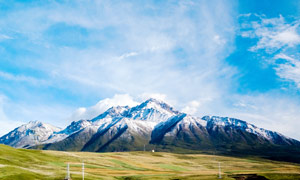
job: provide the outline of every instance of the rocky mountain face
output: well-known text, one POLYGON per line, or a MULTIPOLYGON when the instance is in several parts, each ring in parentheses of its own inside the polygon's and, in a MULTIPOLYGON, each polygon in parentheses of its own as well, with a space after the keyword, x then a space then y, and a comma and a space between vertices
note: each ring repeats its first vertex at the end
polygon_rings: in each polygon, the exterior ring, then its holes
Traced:
POLYGON ((90 120, 81 120, 72 122, 69 126, 62 130, 39 122, 31 122, 16 129, 0 138, 0 143, 6 144, 14 147, 48 149, 54 150, 104 152, 111 151, 120 151, 143 150, 145 145, 147 150, 154 149, 162 151, 184 152, 201 151, 228 154, 247 154, 252 153, 272 156, 277 153, 285 156, 287 152, 299 152, 300 142, 276 132, 263 129, 255 126, 244 121, 232 118, 212 116, 196 117, 177 111, 164 102, 153 99, 150 99, 135 107, 121 106, 112 107, 105 112, 90 120))

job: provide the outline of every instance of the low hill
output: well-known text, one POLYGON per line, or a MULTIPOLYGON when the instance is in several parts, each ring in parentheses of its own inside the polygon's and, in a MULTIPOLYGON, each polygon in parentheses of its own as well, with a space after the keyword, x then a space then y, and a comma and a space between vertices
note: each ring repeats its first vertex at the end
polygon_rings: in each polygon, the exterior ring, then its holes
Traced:
POLYGON ((238 177, 246 176, 259 177, 265 179, 300 179, 300 165, 291 163, 273 161, 254 157, 244 158, 238 158, 226 156, 222 156, 201 154, 178 154, 159 152, 125 152, 103 153, 79 152, 45 151, 37 150, 17 149, 4 145, 0 145, 0 180, 22 179, 27 180, 39 179, 48 180, 62 180, 66 174, 66 164, 70 163, 71 176, 73 180, 82 179, 81 174, 81 162, 85 161, 85 180, 103 179, 112 180, 114 179, 119 180, 125 179, 130 180, 163 179, 217 179, 218 169, 218 163, 221 163, 222 179, 238 179, 238 177))

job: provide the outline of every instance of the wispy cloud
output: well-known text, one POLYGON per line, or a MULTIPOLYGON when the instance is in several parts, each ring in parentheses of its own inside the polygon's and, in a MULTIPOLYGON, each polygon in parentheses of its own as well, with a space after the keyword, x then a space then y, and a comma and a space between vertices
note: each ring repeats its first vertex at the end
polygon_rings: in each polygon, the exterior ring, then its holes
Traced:
POLYGON ((282 53, 280 54, 278 54, 274 57, 275 61, 284 60, 283 62, 279 63, 277 63, 278 65, 275 69, 277 73, 278 76, 284 80, 293 82, 299 89, 300 87, 300 60, 286 55, 282 53))
POLYGON ((73 113, 69 119, 69 121, 77 121, 83 119, 91 119, 101 114, 111 107, 122 106, 127 106, 132 107, 138 105, 138 101, 137 103, 130 95, 126 94, 117 94, 110 98, 106 98, 102 100, 101 100, 96 104, 94 106, 88 107, 83 107, 79 108, 73 113))
MULTIPOLYGON (((162 3, 160 7, 151 2, 141 5, 129 2, 112 3, 106 0, 100 3, 82 4, 76 1, 72 6, 61 4, 51 9, 45 8, 38 8, 23 10, 17 13, 22 17, 28 17, 31 23, 30 27, 43 23, 36 34, 40 35, 36 41, 47 44, 48 48, 42 49, 45 53, 41 60, 35 59, 30 64, 31 68, 41 69, 49 75, 59 88, 68 89, 74 93, 95 94, 103 96, 111 96, 116 93, 141 94, 145 92, 160 92, 168 95, 174 99, 179 99, 183 101, 191 101, 195 98, 206 96, 214 98, 227 89, 225 85, 221 91, 218 87, 219 82, 229 81, 230 77, 233 73, 233 69, 227 65, 224 59, 232 50, 234 33, 234 21, 231 15, 231 8, 225 1, 201 2, 162 3), (50 34, 44 34, 47 29, 59 23, 63 23, 67 26, 79 26, 87 32, 88 44, 94 43, 94 45, 81 48, 73 46, 61 46, 52 42, 46 41, 50 34), (45 15, 38 18, 28 16, 34 12, 45 15), (168 6, 167 11, 162 6, 168 6), (55 51, 55 56, 50 54, 55 51), (176 94, 172 89, 177 89, 176 94), (63 7, 68 9, 62 11, 63 7), (200 91, 204 93, 196 93, 200 91)), ((18 24, 21 28, 25 25, 18 24)))
POLYGON ((5 40, 13 39, 13 38, 9 36, 4 34, 0 34, 0 41, 5 40))
POLYGON ((22 75, 17 75, 1 71, 0 72, 0 78, 11 81, 22 82, 29 83, 33 85, 46 85, 49 83, 46 80, 38 79, 34 77, 30 76, 22 75))
POLYGON ((294 20, 287 22, 284 17, 280 15, 278 18, 268 18, 262 15, 255 15, 251 14, 241 17, 248 19, 252 16, 259 20, 245 21, 247 22, 242 23, 241 36, 245 38, 249 38, 258 39, 256 45, 252 46, 249 50, 256 52, 260 49, 268 54, 262 59, 266 59, 268 64, 273 67, 277 74, 281 79, 285 81, 289 81, 295 84, 300 89, 300 61, 296 58, 299 54, 297 49, 300 44, 300 23, 298 20, 294 20))
POLYGON ((242 16, 242 19, 247 19, 247 21, 242 24, 242 30, 241 35, 244 37, 253 38, 257 38, 258 40, 257 44, 249 49, 252 51, 256 51, 260 49, 266 50, 266 52, 271 53, 275 52, 278 50, 282 50, 282 48, 288 48, 300 44, 300 36, 298 32, 299 28, 299 21, 290 22, 290 23, 286 22, 285 18, 281 15, 277 18, 268 18, 262 15, 251 14, 247 16, 242 16), (248 21, 250 16, 253 16, 258 20, 248 21))
POLYGON ((240 16, 241 27, 240 34, 241 37, 251 39, 254 45, 251 46, 248 50, 254 53, 259 62, 273 69, 278 78, 277 79, 282 82, 281 89, 273 89, 272 91, 261 93, 250 93, 247 95, 233 97, 236 101, 230 111, 234 116, 246 119, 260 126, 278 131, 285 134, 299 139, 299 134, 297 128, 299 124, 300 113, 296 110, 300 108, 299 99, 297 95, 295 97, 292 90, 296 88, 296 93, 299 93, 300 83, 300 63, 299 58, 300 32, 300 21, 292 17, 287 18, 280 15, 274 18, 269 18, 265 15, 249 14, 240 16))
POLYGON ((197 112, 200 105, 200 104, 199 102, 194 100, 194 101, 189 102, 182 110, 182 111, 186 113, 194 115, 192 114, 195 114, 197 112))

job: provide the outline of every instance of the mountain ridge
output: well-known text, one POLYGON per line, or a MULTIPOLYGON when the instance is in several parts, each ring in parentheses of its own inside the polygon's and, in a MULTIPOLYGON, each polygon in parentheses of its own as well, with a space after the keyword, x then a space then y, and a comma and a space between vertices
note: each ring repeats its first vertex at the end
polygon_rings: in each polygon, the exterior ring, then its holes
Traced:
POLYGON ((287 150, 300 148, 300 142, 276 132, 257 127, 245 121, 234 118, 214 116, 204 116, 201 118, 177 111, 164 102, 153 99, 150 99, 134 107, 122 106, 111 107, 105 112, 90 120, 84 120, 74 121, 64 129, 57 131, 52 130, 52 132, 37 134, 29 129, 20 132, 18 128, 5 135, 0 138, 0 143, 15 147, 73 151, 91 151, 95 152, 118 151, 142 150, 144 146, 162 151, 177 151, 177 149, 199 151, 219 151, 223 153, 246 153, 242 151, 256 152, 258 154, 266 154, 263 150, 267 149, 271 152, 272 148, 283 152, 287 150), (24 135, 22 140, 26 140, 26 132, 29 137, 40 137, 35 139, 34 144, 32 141, 25 143, 16 145, 17 137, 13 136, 15 130, 24 135))

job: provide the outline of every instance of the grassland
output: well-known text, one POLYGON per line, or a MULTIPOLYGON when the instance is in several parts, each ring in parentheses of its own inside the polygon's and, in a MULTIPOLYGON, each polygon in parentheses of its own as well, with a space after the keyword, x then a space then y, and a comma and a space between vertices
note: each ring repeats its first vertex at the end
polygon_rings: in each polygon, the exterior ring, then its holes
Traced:
POLYGON ((261 175, 269 179, 300 179, 300 165, 289 163, 273 161, 257 158, 240 158, 199 154, 177 154, 157 152, 153 153, 149 152, 92 153, 84 152, 69 152, 47 151, 19 149, 15 149, 4 145, 0 145, 0 179, 7 180, 21 179, 28 180, 39 179, 48 180, 53 179, 61 180, 65 177, 66 171, 66 164, 70 162, 71 176, 73 180, 82 179, 81 174, 81 162, 85 161, 85 179, 88 180, 106 179, 111 180, 115 179, 120 180, 171 179, 217 179, 218 167, 218 162, 221 162, 223 179, 234 179, 230 176, 238 174, 256 174, 261 175))

